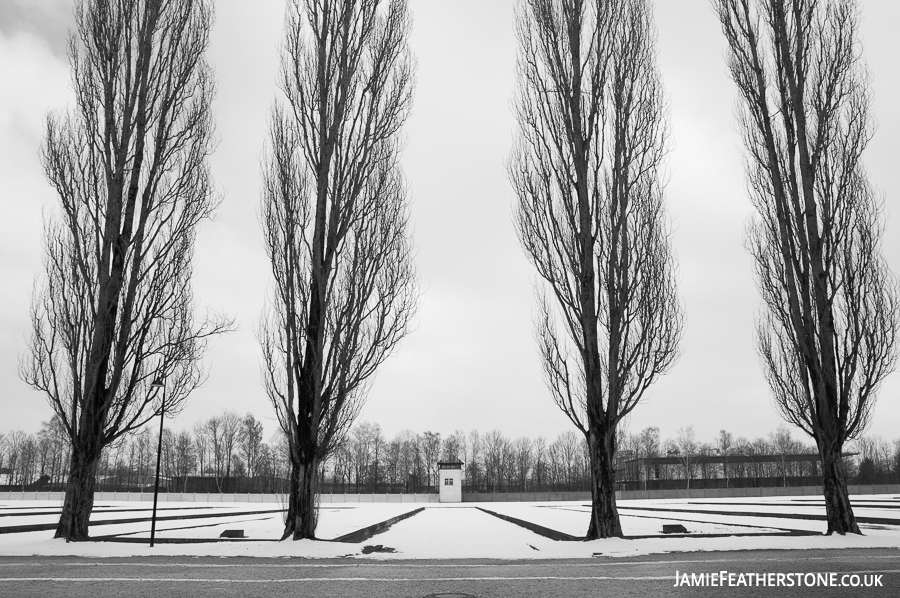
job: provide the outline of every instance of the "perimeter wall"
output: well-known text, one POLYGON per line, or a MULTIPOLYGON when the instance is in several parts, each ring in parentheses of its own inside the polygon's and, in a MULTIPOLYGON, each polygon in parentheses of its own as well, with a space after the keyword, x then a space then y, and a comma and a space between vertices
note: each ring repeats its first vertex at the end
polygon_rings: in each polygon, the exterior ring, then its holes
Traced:
MULTIPOLYGON (((822 486, 802 486, 798 487, 733 488, 678 490, 616 491, 618 500, 661 499, 733 498, 787 496, 822 496, 822 486)), ((493 502, 590 501, 590 492, 526 492, 522 493, 463 493, 463 502, 493 502)), ((159 502, 243 502, 286 503, 285 496, 277 494, 219 493, 159 493, 159 502)), ((320 503, 439 503, 438 494, 321 494, 319 498, 320 503)), ((18 492, 2 491, 0 495, 0 500, 63 500, 63 492, 32 491, 18 492)), ((153 494, 149 492, 96 492, 94 501, 153 501, 153 494)), ((848 485, 850 495, 891 494, 900 494, 900 484, 886 485, 848 485)))

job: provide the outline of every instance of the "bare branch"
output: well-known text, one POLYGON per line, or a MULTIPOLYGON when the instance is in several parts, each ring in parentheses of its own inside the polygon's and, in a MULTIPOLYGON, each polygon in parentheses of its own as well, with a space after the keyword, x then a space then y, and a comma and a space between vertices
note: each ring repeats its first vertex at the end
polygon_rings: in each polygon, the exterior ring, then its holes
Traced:
POLYGON ((263 349, 263 376, 268 394, 291 449, 292 481, 285 537, 313 538, 315 530, 314 488, 317 464, 340 445, 362 407, 372 376, 407 332, 417 305, 418 293, 409 235, 406 190, 398 160, 401 145, 399 131, 410 109, 413 80, 413 60, 407 46, 411 22, 405 0, 320 3, 312 0, 290 0, 283 51, 281 85, 286 102, 276 104, 271 117, 269 147, 263 165, 264 185, 260 215, 275 284, 270 304, 261 319, 258 336, 263 349))
POLYGON ((860 159, 873 131, 868 112, 868 77, 859 55, 857 6, 852 0, 717 0, 713 3, 729 45, 728 67, 740 93, 739 119, 746 149, 746 166, 750 195, 758 214, 748 227, 746 244, 754 259, 759 288, 765 307, 757 325, 757 348, 778 412, 816 440, 823 466, 828 531, 859 533, 850 505, 840 464, 842 446, 865 429, 879 385, 896 364, 900 298, 896 281, 880 255, 882 204, 868 182, 860 159))
POLYGON ((77 29, 69 48, 76 107, 70 114, 49 115, 41 158, 47 178, 58 194, 61 210, 48 218, 44 239, 46 281, 33 297, 31 345, 19 368, 24 381, 44 393, 71 438, 73 454, 70 479, 57 537, 86 539, 93 492, 93 471, 104 447, 141 426, 163 408, 161 394, 149 386, 154 379, 166 380, 166 412, 176 412, 204 378, 200 362, 209 338, 231 328, 230 318, 215 314, 196 325, 190 281, 195 234, 199 224, 211 215, 217 203, 206 160, 212 149, 212 118, 210 106, 215 84, 204 57, 212 21, 212 6, 206 0, 146 0, 124 3, 103 0, 79 0, 75 9, 77 29))
POLYGON ((655 33, 649 4, 643 0, 523 0, 518 4, 516 27, 519 45, 516 111, 519 128, 507 169, 517 198, 515 217, 521 244, 543 282, 537 336, 545 380, 558 406, 589 440, 595 499, 588 539, 621 534, 612 487, 617 424, 633 410, 655 379, 669 370, 677 357, 683 318, 675 287, 675 261, 671 250, 659 171, 666 151, 667 128, 662 87, 654 56, 655 33))

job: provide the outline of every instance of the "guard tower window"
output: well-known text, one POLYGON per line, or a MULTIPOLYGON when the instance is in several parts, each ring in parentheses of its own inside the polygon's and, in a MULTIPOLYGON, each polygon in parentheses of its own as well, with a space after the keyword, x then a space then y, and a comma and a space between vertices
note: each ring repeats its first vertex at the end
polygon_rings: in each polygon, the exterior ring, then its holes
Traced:
POLYGON ((445 478, 444 481, 444 485, 452 486, 453 484, 453 478, 445 478))

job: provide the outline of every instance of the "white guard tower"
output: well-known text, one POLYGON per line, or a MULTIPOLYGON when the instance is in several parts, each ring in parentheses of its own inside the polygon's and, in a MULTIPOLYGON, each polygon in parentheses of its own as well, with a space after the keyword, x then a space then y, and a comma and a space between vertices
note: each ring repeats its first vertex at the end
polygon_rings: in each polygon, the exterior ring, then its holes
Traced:
POLYGON ((456 459, 438 462, 439 484, 439 499, 441 503, 445 503, 462 502, 462 463, 456 459))

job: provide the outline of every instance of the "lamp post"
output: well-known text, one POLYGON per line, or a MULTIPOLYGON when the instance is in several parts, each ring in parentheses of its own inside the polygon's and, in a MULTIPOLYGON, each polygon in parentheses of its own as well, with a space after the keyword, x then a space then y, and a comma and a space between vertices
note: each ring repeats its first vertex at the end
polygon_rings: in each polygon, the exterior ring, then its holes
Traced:
POLYGON ((153 507, 152 511, 151 526, 150 547, 154 547, 158 495, 163 431, 163 426, 165 414, 165 396, 166 390, 164 382, 158 378, 151 383, 150 388, 157 389, 162 389, 162 399, 160 419, 160 426, 158 448, 155 481, 153 507))

